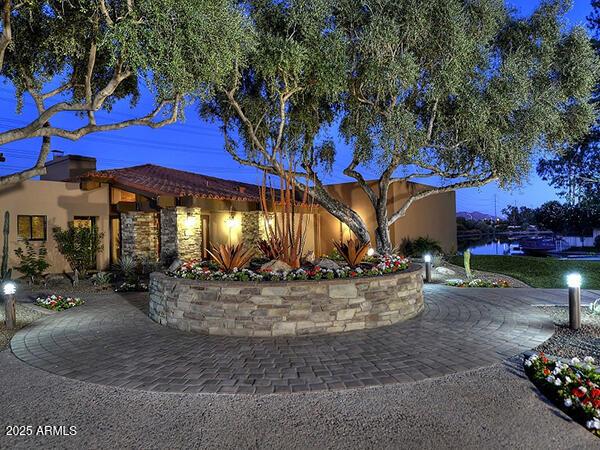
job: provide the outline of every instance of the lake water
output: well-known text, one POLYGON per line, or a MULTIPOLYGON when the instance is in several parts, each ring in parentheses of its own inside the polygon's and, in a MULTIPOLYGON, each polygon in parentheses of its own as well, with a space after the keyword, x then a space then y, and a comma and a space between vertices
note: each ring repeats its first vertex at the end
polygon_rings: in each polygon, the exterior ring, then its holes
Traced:
MULTIPOLYGON (((473 241, 459 241, 458 247, 460 252, 462 252, 469 247, 473 255, 492 255, 515 256, 522 256, 523 252, 519 250, 517 241, 509 241, 505 239, 498 239, 494 240, 488 238, 487 240, 473 241)), ((551 255, 548 256, 562 260, 581 260, 600 261, 600 255, 551 255)))

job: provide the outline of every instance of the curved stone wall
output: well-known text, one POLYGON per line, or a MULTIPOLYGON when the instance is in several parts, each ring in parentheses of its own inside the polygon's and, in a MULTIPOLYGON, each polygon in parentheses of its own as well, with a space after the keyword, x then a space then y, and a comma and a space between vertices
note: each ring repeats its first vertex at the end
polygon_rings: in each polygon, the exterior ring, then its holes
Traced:
POLYGON ((413 265, 406 271, 385 276, 314 281, 270 282, 201 281, 173 278, 161 273, 151 273, 149 315, 153 320, 168 327, 214 335, 269 337, 326 334, 386 326, 415 316, 423 310, 422 271, 420 266, 413 265))

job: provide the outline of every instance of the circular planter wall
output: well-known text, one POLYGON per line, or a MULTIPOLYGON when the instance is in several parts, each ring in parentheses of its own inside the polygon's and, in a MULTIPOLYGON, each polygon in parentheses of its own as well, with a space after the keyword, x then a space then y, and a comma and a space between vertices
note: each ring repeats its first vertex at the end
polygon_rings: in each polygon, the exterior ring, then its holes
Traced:
POLYGON ((326 334, 385 326, 414 317, 423 310, 422 271, 420 266, 413 265, 405 271, 384 276, 312 281, 268 282, 202 281, 174 278, 161 273, 151 273, 149 289, 150 293, 149 316, 155 321, 168 327, 214 335, 269 337, 326 334))

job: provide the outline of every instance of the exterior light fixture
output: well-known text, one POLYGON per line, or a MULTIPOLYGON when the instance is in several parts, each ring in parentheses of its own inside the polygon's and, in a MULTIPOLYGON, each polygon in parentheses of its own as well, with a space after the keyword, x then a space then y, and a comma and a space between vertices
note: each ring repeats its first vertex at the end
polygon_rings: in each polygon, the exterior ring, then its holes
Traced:
POLYGON ((225 220, 225 222, 228 228, 233 228, 236 226, 237 222, 234 216, 231 216, 225 220))
POLYGON ((4 301, 5 309, 5 325, 7 329, 14 329, 16 326, 16 309, 15 302, 16 284, 10 281, 3 284, 3 292, 5 297, 4 301))
POLYGON ((580 311, 581 301, 581 290, 582 278, 579 273, 574 273, 567 275, 566 279, 569 290, 569 320, 570 328, 577 331, 581 325, 581 315, 580 311))
POLYGON ((375 250, 371 247, 370 247, 367 252, 367 255, 370 257, 374 255, 375 254, 375 250))
POLYGON ((188 229, 194 228, 196 225, 196 217, 195 217, 191 214, 189 212, 185 220, 185 227, 188 229))
POLYGON ((423 258, 425 263, 425 280, 427 283, 431 283, 432 275, 432 257, 430 254, 426 254, 423 258))

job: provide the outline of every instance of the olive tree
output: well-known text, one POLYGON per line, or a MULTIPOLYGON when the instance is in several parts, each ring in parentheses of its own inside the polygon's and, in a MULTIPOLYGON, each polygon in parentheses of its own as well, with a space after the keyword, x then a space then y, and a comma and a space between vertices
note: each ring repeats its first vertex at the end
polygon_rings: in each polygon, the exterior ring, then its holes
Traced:
POLYGON ((502 187, 521 182, 528 173, 534 152, 555 151, 587 131, 594 114, 588 99, 594 83, 597 61, 585 30, 577 27, 566 31, 564 16, 569 2, 545 0, 530 17, 520 18, 500 0, 381 0, 299 1, 280 2, 263 0, 253 3, 252 19, 261 43, 244 66, 237 67, 232 87, 212 113, 224 120, 224 129, 237 132, 244 144, 241 148, 227 141, 227 148, 237 161, 275 173, 287 164, 294 164, 298 179, 310 179, 312 193, 319 204, 350 227, 360 240, 369 241, 369 234, 361 217, 348 207, 335 199, 321 182, 324 171, 346 160, 344 173, 358 182, 373 206, 377 220, 376 241, 379 252, 391 251, 389 227, 406 214, 413 202, 435 194, 498 181, 502 187), (413 189, 398 210, 389 211, 389 191, 394 183, 428 178, 442 180, 436 186, 413 189), (331 140, 324 138, 324 131, 339 118, 341 135, 352 147, 352 155, 337 155, 331 140), (376 171, 375 180, 365 174, 376 171))
POLYGON ((244 46, 252 36, 247 31, 243 12, 228 0, 22 0, 1 0, 0 33, 0 78, 14 85, 16 109, 20 111, 24 95, 30 95, 37 109, 37 116, 22 127, 0 130, 0 146, 21 140, 42 138, 36 164, 28 170, 0 177, 0 185, 12 184, 45 173, 44 165, 50 149, 50 140, 54 137, 76 140, 91 133, 122 129, 129 126, 140 125, 156 128, 172 123, 182 117, 182 108, 187 101, 198 96, 207 96, 233 69, 234 61, 239 60, 244 46), (118 100, 129 100, 134 107, 144 86, 153 94, 155 106, 151 110, 126 120, 97 120, 96 113, 101 110, 110 112, 118 100), (61 126, 59 118, 67 114, 77 116, 77 126, 70 128, 61 126))

